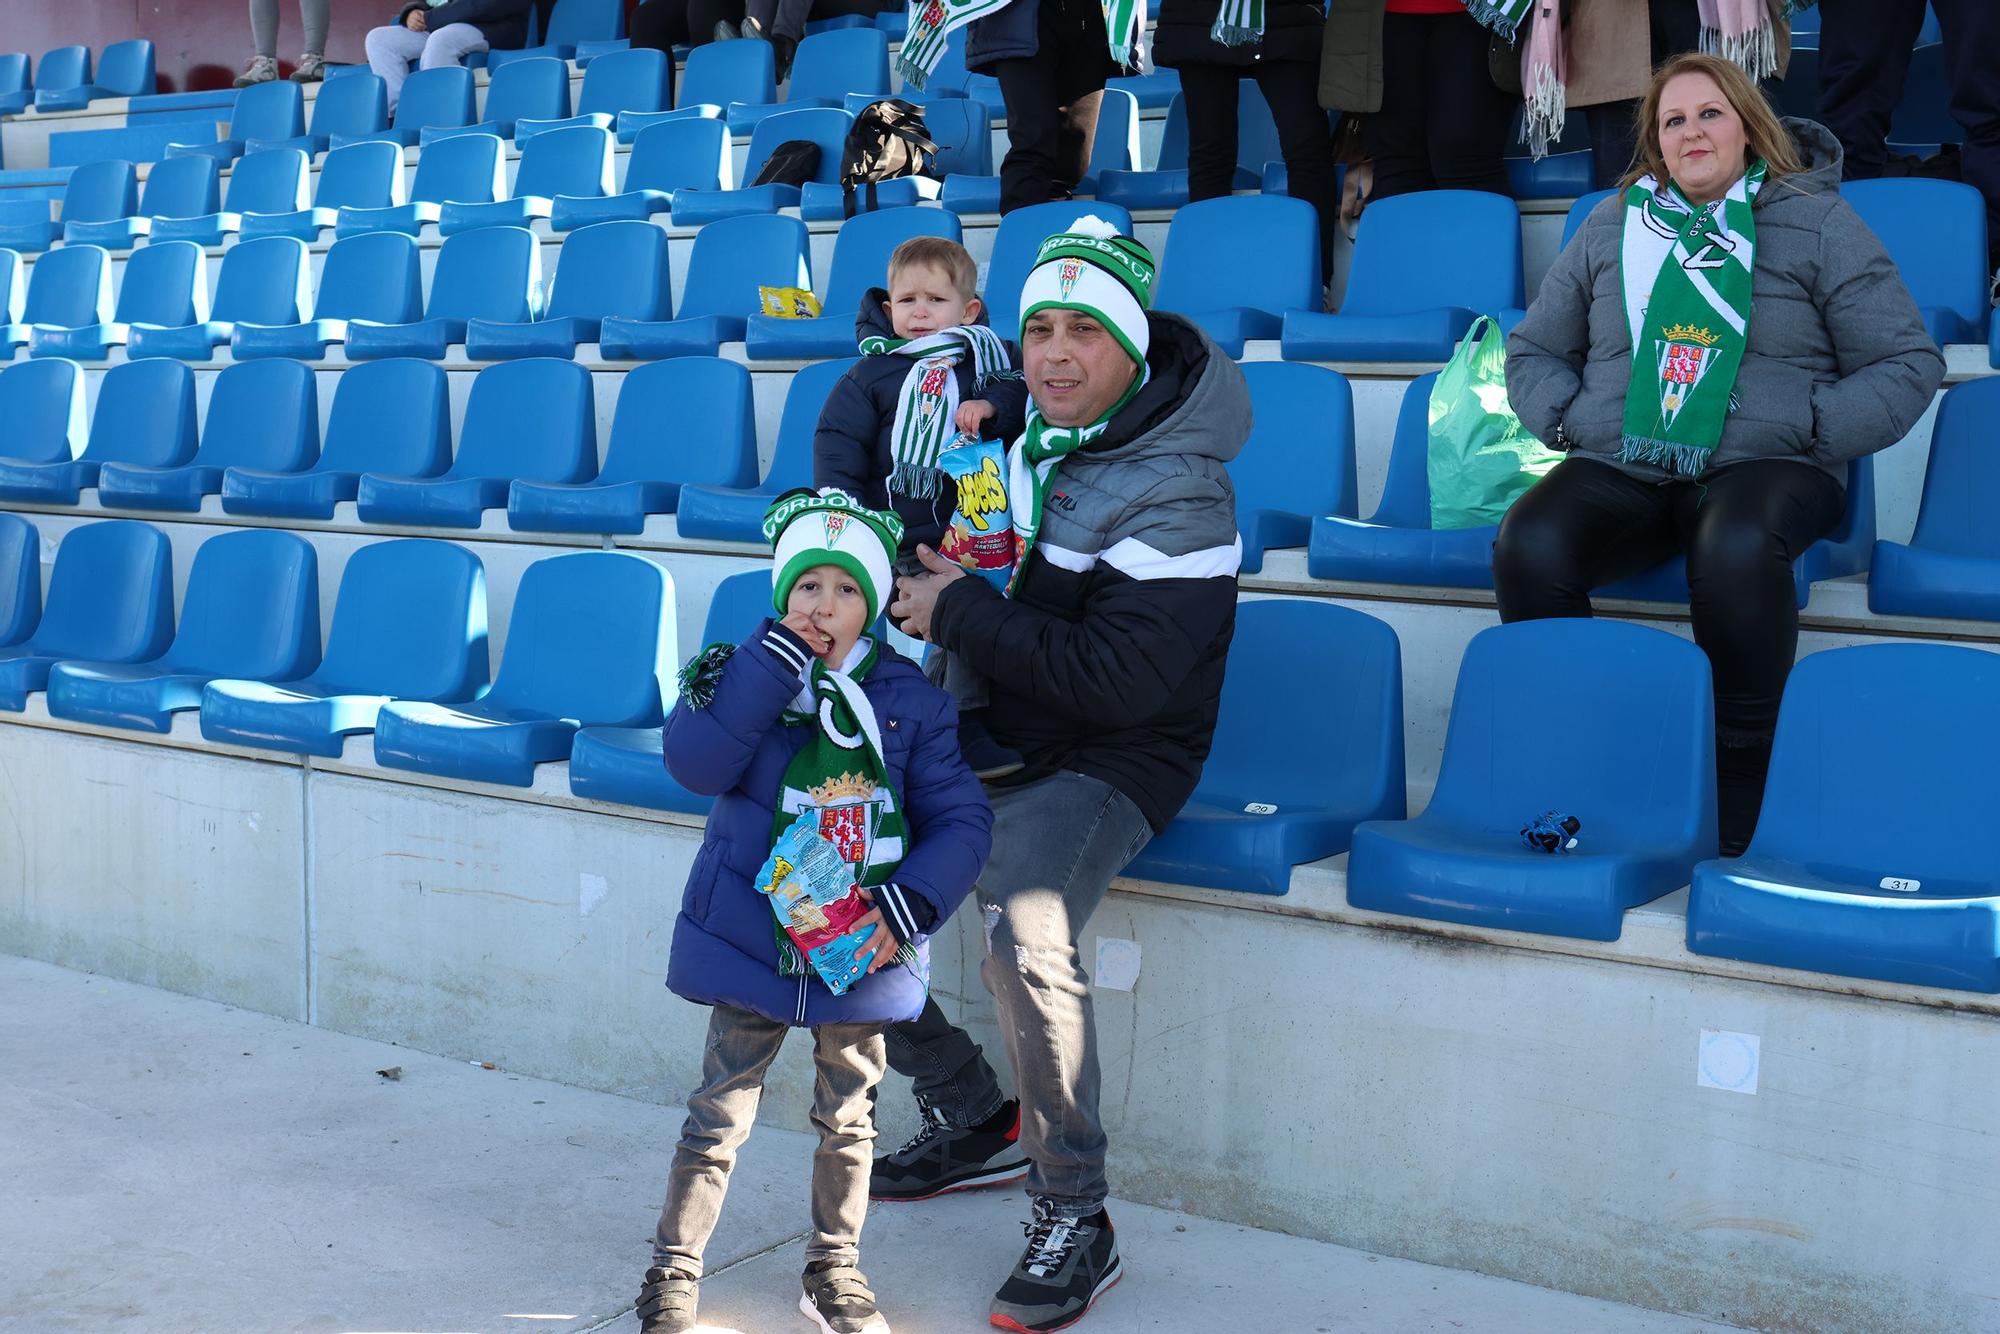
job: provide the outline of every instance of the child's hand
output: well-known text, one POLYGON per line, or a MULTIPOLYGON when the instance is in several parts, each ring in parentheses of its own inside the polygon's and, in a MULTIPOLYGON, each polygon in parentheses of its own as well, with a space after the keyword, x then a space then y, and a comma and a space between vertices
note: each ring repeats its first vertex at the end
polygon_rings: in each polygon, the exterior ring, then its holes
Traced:
POLYGON ((427 31, 427 15, 424 9, 414 9, 408 13, 405 19, 405 26, 412 31, 422 33, 427 31))
POLYGON ((997 407, 991 403, 978 399, 969 399, 961 403, 955 417, 955 424, 960 431, 978 437, 983 423, 997 415, 997 407))
POLYGON ((790 610, 779 623, 799 637, 816 656, 821 655, 831 646, 832 638, 815 626, 809 613, 790 610))
MULTIPOLYGON (((868 959, 867 970, 869 975, 892 962, 899 947, 894 934, 887 926, 880 909, 876 908, 855 921, 854 929, 874 928, 870 938, 857 953, 857 957, 865 955, 868 959)), ((875 898, 867 887, 856 887, 864 900, 872 904, 875 898)))

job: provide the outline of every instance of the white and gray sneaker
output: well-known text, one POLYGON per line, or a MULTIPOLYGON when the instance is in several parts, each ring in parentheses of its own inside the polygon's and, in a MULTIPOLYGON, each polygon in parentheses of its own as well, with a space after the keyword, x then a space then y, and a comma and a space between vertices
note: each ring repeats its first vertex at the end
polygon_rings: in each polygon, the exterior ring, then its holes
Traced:
POLYGON ((1046 1334, 1076 1324, 1123 1275, 1114 1230, 1105 1209, 1081 1217, 1043 1198, 1034 1198, 1034 1218, 1024 1226, 1028 1243, 1012 1274, 995 1295, 991 1308, 990 1325, 1019 1334, 1046 1334))
POLYGON ((243 73, 235 78, 233 86, 240 89, 260 83, 277 80, 279 74, 277 62, 273 57, 257 55, 247 63, 243 73))
POLYGON ((876 1307, 874 1296, 859 1268, 836 1261, 822 1261, 808 1267, 802 1277, 803 1291, 798 1308, 825 1334, 890 1334, 889 1326, 876 1307))
POLYGON ((306 53, 301 55, 294 72, 290 77, 295 82, 302 84, 324 80, 325 62, 323 56, 317 53, 306 53))

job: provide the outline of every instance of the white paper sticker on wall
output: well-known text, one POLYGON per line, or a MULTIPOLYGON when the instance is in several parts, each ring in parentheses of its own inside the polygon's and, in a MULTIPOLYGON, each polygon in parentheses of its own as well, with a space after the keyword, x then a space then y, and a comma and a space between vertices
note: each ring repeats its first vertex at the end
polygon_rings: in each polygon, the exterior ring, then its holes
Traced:
POLYGON ((608 881, 602 876, 591 873, 579 873, 578 903, 580 916, 589 916, 608 894, 608 881))
POLYGON ((51 536, 43 536, 40 541, 40 559, 42 564, 53 564, 56 558, 58 546, 57 539, 51 536))
POLYGON ((1697 1066, 1697 1085, 1753 1095, 1758 1092, 1760 1060, 1760 1040, 1759 1035, 1705 1028, 1700 1031, 1697 1066))
POLYGON ((1136 941, 1118 938, 1100 937, 1097 942, 1094 975, 1096 985, 1101 989, 1131 991, 1135 984, 1141 968, 1141 948, 1136 941))

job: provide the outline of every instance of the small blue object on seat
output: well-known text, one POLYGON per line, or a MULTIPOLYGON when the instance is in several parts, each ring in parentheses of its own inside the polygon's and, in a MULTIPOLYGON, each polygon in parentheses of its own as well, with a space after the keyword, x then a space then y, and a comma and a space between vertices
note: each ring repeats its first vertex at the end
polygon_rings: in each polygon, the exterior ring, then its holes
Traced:
POLYGON ((336 238, 386 230, 417 236, 425 223, 437 224, 444 203, 490 203, 505 196, 505 145, 494 135, 470 133, 437 142, 424 150, 419 160, 408 202, 382 207, 341 207, 335 223, 336 238))
POLYGON ((1957 181, 1901 178, 1845 182, 1840 193, 1882 241, 1898 274, 1916 301, 1928 331, 1942 350, 1945 344, 1978 342, 1991 310, 1990 289, 1992 278, 1987 262, 1985 201, 1975 187, 1957 181))
POLYGON ((906 207, 861 214, 847 221, 837 234, 820 318, 792 319, 760 314, 749 317, 745 333, 746 353, 751 360, 789 360, 844 355, 856 346, 855 321, 859 306, 871 288, 886 286, 888 260, 899 244, 918 235, 960 241, 962 227, 956 214, 940 209, 906 207))
POLYGON ((199 216, 154 218, 151 231, 152 241, 185 240, 205 246, 221 246, 225 237, 240 233, 246 214, 294 214, 308 206, 310 173, 306 155, 299 149, 283 148, 244 155, 234 163, 223 209, 199 216))
POLYGON ((874 28, 852 28, 806 36, 798 45, 787 82, 785 101, 760 104, 733 102, 727 106, 726 117, 732 133, 752 132, 767 116, 802 107, 839 107, 848 93, 875 93, 885 97, 889 94, 888 38, 874 28))
POLYGON ((107 506, 156 510, 199 511, 203 496, 218 493, 225 468, 243 466, 285 472, 307 469, 317 456, 319 436, 316 380, 311 368, 293 361, 265 360, 227 366, 216 376, 198 449, 190 463, 169 467, 148 467, 123 463, 105 463, 98 474, 98 499, 107 506))
MULTIPOLYGON (((614 316, 640 321, 668 320, 672 308, 666 232, 642 221, 606 222, 573 232, 563 244, 546 314, 532 322, 502 322, 476 318, 468 321, 465 342, 468 360, 498 360, 537 356, 574 357, 578 343, 597 343, 603 319, 614 316)), ((675 410, 670 408, 654 425, 675 419, 675 410)))
POLYGON ((1242 366, 1253 406, 1251 435, 1228 468, 1236 493, 1236 515, 1242 543, 1241 571, 1260 573, 1267 550, 1305 547, 1314 515, 1355 516, 1357 491, 1352 390, 1345 377, 1328 369, 1298 363, 1254 362, 1242 366))
POLYGON ((627 50, 605 54, 590 63, 574 117, 566 107, 561 116, 519 119, 513 130, 517 144, 548 130, 584 125, 606 130, 615 129, 622 114, 645 115, 663 110, 667 91, 669 61, 665 52, 649 49, 627 50))
POLYGON ((350 325, 365 322, 404 327, 422 319, 419 249, 414 238, 395 232, 365 233, 336 240, 325 255, 313 319, 284 325, 237 324, 231 337, 232 357, 238 361, 273 356, 315 360, 325 356, 328 343, 345 341, 350 325))
MULTIPOLYGON (((693 814, 706 814, 714 797, 688 792, 665 769, 661 727, 637 728, 597 726, 581 728, 575 738, 571 754, 569 779, 572 795, 588 799, 693 814)), ((752 570, 723 578, 712 594, 703 625, 703 644, 739 643, 771 613, 771 579, 766 571, 752 570)))
POLYGON ((533 233, 521 227, 487 227, 450 236, 440 249, 424 320, 400 325, 349 322, 344 352, 351 361, 403 355, 442 360, 449 345, 463 343, 469 321, 476 318, 516 324, 541 317, 543 294, 540 270, 540 245, 533 233))
POLYGON ((0 648, 18 644, 33 634, 41 615, 40 537, 32 522, 18 514, 0 512, 0 648))
POLYGON ((239 243, 226 250, 208 319, 177 328, 132 327, 126 339, 129 357, 166 356, 208 362, 215 348, 229 343, 235 331, 242 326, 292 326, 304 319, 309 299, 309 261, 306 243, 295 238, 275 236, 239 243))
POLYGON ((162 733, 170 732, 174 713, 200 708, 204 686, 218 676, 255 680, 286 679, 302 675, 318 665, 320 650, 317 556, 312 544, 296 534, 270 528, 224 532, 201 543, 191 564, 178 634, 163 654, 141 662, 70 660, 56 664, 47 680, 48 710, 54 716, 86 723, 162 733))
MULTIPOLYGON (((1176 92, 1168 111, 1156 167, 1151 172, 1104 167, 1097 179, 1097 197, 1132 208, 1179 208, 1189 202, 1188 137, 1184 99, 1176 92)), ((1282 158, 1273 117, 1254 80, 1238 80, 1238 148, 1234 185, 1240 189, 1259 189, 1265 163, 1282 158)))
POLYGON ((324 657, 310 676, 273 683, 227 679, 210 681, 201 698, 201 732, 209 741, 337 758, 348 735, 373 730, 379 709, 392 699, 448 703, 474 699, 488 680, 486 587, 483 566, 475 553, 453 543, 421 538, 375 542, 355 550, 342 573, 324 657))
POLYGON ((1492 315, 1507 325, 1525 309, 1520 216, 1515 202, 1504 196, 1477 191, 1429 190, 1378 200, 1363 214, 1345 296, 1338 314, 1291 311, 1284 320, 1283 354, 1291 360, 1338 360, 1445 361, 1478 314, 1492 315))
POLYGON ((379 764, 460 779, 523 786, 533 785, 535 764, 567 759, 579 725, 645 727, 660 724, 678 656, 672 578, 664 568, 640 556, 616 552, 581 552, 546 558, 528 566, 517 591, 500 667, 491 690, 480 701, 458 706, 397 701, 384 706, 377 717, 374 750, 379 764))
MULTIPOLYGON (((708 42, 689 51, 676 94, 676 110, 695 114, 706 108, 709 115, 720 116, 725 108, 733 103, 764 104, 776 100, 775 59, 771 43, 755 41, 708 42)), ((619 128, 620 138, 629 138, 625 117, 621 115, 619 128)), ((633 133, 643 127, 641 122, 634 122, 633 133)))
POLYGON ((434 478, 384 476, 373 472, 361 476, 356 496, 359 518, 368 523, 467 528, 479 528, 485 509, 504 507, 511 483, 517 479, 569 482, 587 481, 596 471, 595 405, 590 373, 575 362, 545 357, 498 363, 481 371, 475 378, 465 413, 457 456, 448 470, 434 478))
POLYGON ((748 215, 724 219, 702 228, 695 239, 675 320, 648 322, 611 317, 602 321, 599 338, 600 354, 611 360, 650 359, 690 355, 715 355, 723 342, 743 339, 748 317, 760 311, 760 286, 811 288, 807 226, 797 218, 773 215, 748 215))
MULTIPOLYGON (((126 344, 133 324, 172 328, 207 318, 209 307, 206 260, 200 247, 189 242, 155 242, 136 251, 127 263, 111 322, 68 328, 49 323, 29 326, 29 348, 32 356, 57 356, 89 361, 105 360, 111 347, 126 344)), ((52 256, 41 263, 56 263, 52 256)))
POLYGON ((476 119, 473 71, 462 66, 444 66, 418 70, 404 82, 391 126, 360 135, 336 133, 330 137, 332 148, 365 138, 385 139, 406 147, 418 145, 422 130, 428 127, 460 127, 472 125, 476 119))
POLYGON ((836 184, 845 140, 854 118, 840 106, 781 110, 760 120, 752 134, 741 179, 746 183, 735 189, 713 192, 686 189, 675 194, 671 212, 675 226, 700 226, 716 220, 746 214, 768 214, 799 205, 800 187, 781 184, 752 185, 772 151, 785 142, 796 140, 812 141, 820 150, 814 180, 824 184, 836 184))
POLYGON ((534 58, 508 62, 492 71, 481 120, 468 126, 434 126, 421 129, 418 142, 426 148, 441 139, 470 132, 487 133, 506 139, 514 138, 521 123, 544 124, 559 122, 570 115, 569 69, 564 61, 551 58, 534 58))
POLYGON ((1608 620, 1550 619, 1491 627, 1471 639, 1458 676, 1438 782, 1428 808, 1411 821, 1361 823, 1353 833, 1346 897, 1354 907, 1472 925, 1598 940, 1617 940, 1625 911, 1685 885, 1696 862, 1714 855, 1717 848, 1714 737, 1710 663, 1699 647, 1661 630, 1608 620), (1550 807, 1573 813, 1582 823, 1575 851, 1552 855, 1524 845, 1518 830, 1550 807), (1525 683, 1561 682, 1561 708, 1539 707, 1525 683))
POLYGON ((321 454, 310 469, 303 472, 283 472, 240 466, 225 470, 220 495, 224 513, 325 520, 333 517, 337 502, 354 500, 360 475, 367 472, 422 478, 438 476, 449 466, 451 455, 450 415, 445 371, 432 363, 407 358, 361 363, 340 375, 321 454))
POLYGON ((1010 341, 1017 336, 1020 323, 1019 297, 1041 242, 1051 235, 1066 231, 1080 218, 1092 215, 1115 227, 1121 235, 1133 235, 1132 216, 1120 205, 1082 200, 1064 200, 1026 206, 1003 216, 994 236, 984 295, 990 326, 1010 341))
POLYGON ((1241 604, 1210 755, 1195 793, 1166 830, 1150 842, 1124 873, 1138 879, 1268 894, 1286 894, 1294 867, 1344 852, 1359 821, 1404 819, 1406 811, 1400 645, 1392 628, 1374 617, 1318 599, 1264 599, 1241 604), (1319 697, 1323 706, 1301 711, 1286 706, 1285 700, 1319 697), (1338 701, 1325 699, 1324 681, 1340 681, 1338 701))
POLYGON ((113 462, 153 467, 175 467, 190 460, 197 439, 195 388, 192 371, 180 361, 149 360, 121 364, 106 371, 100 386, 87 445, 77 459, 30 460, 0 457, 0 500, 35 503, 76 504, 81 488, 96 486, 102 464, 113 462))
POLYGON ((1153 303, 1156 308, 1184 314, 1201 326, 1231 358, 1242 357, 1247 339, 1277 339, 1288 311, 1319 311, 1323 306, 1318 220, 1315 208, 1301 199, 1261 196, 1208 198, 1179 208, 1170 224, 1153 303), (1233 245, 1249 247, 1257 262, 1237 265, 1216 261, 1233 245))
POLYGON ((515 531, 641 533, 650 514, 674 512, 683 484, 749 488, 757 482, 757 455, 750 375, 741 364, 716 358, 683 357, 641 366, 624 375, 604 467, 589 483, 514 481, 508 496, 508 525, 515 531))
POLYGON ((549 219, 555 196, 600 200, 614 192, 613 139, 609 130, 579 126, 537 134, 523 148, 511 197, 487 203, 446 202, 440 206, 438 225, 440 234, 447 237, 483 226, 529 226, 533 221, 549 219))
POLYGON ((220 163, 211 157, 188 157, 156 162, 151 167, 135 214, 96 221, 65 215, 64 226, 65 243, 87 243, 115 249, 129 249, 139 237, 150 236, 154 218, 199 216, 216 212, 220 209, 220 163))
POLYGON ((405 201, 401 148, 379 140, 352 144, 327 154, 319 172, 312 205, 288 212, 253 213, 242 217, 239 235, 245 240, 274 235, 295 237, 308 242, 316 242, 324 230, 335 227, 340 208, 385 209, 402 205, 405 201))
POLYGON ((633 142, 622 192, 598 197, 556 196, 549 217, 551 230, 561 232, 602 222, 625 220, 644 221, 669 208, 674 193, 680 190, 728 190, 733 184, 730 140, 726 127, 719 120, 691 118, 648 126, 633 142))
POLYGON ((60 661, 129 662, 154 658, 166 648, 174 634, 172 550, 164 534, 149 524, 112 520, 72 528, 59 545, 42 614, 32 637, 0 650, 0 709, 25 710, 28 694, 45 689, 51 669, 60 661))
POLYGON ((38 259, 29 279, 20 323, 0 325, 0 356, 11 355, 12 349, 30 340, 36 330, 93 330, 112 322, 110 258, 106 249, 95 245, 67 244, 38 259))
POLYGON ((1813 652, 1796 665, 1786 685, 1762 808, 1754 836, 1740 859, 1704 861, 1693 870, 1687 917, 1687 945, 1692 952, 1814 972, 1987 993, 2000 992, 2000 854, 1990 802, 2000 776, 2000 657, 1978 649, 1934 644, 1878 644, 1813 652))
POLYGON ((84 375, 81 367, 70 360, 46 359, 0 369, 0 422, 6 423, 5 448, 9 463, 49 464, 70 463, 85 445, 84 375))
POLYGON ((761 543, 763 513, 775 496, 794 487, 811 486, 813 441, 820 411, 835 382, 854 364, 855 357, 809 364, 793 375, 787 394, 770 468, 756 487, 741 488, 712 485, 683 485, 676 513, 677 534, 684 538, 761 543))
POLYGON ((282 144, 304 150, 307 145, 287 142, 305 138, 303 86, 290 80, 271 80, 245 88, 237 94, 226 137, 215 141, 200 141, 169 146, 168 156, 208 155, 230 163, 244 154, 248 143, 253 140, 282 144))
POLYGON ((387 128, 386 87, 380 77, 363 69, 324 80, 315 95, 309 133, 299 136, 273 140, 254 136, 245 141, 244 151, 283 146, 296 147, 311 154, 325 153, 335 137, 346 143, 363 141, 387 128))
POLYGON ((1947 389, 1937 410, 1914 535, 1909 543, 1876 541, 1869 576, 1868 605, 1875 613, 2000 621, 2000 526, 1993 518, 2000 510, 2000 459, 1991 448, 1995 434, 2000 431, 2000 376, 1971 379, 1947 389))
POLYGON ((1366 522, 1333 513, 1314 517, 1308 543, 1308 572, 1317 579, 1446 587, 1491 588, 1492 580, 1491 553, 1497 525, 1459 529, 1434 529, 1431 524, 1428 466, 1428 404, 1436 373, 1425 374, 1412 381, 1403 394, 1380 503, 1366 522))
MULTIPOLYGON (((82 110, 99 98, 134 97, 157 92, 154 43, 144 39, 132 39, 108 45, 103 51, 94 82, 90 78, 86 61, 84 81, 70 87, 42 86, 36 91, 35 110, 39 113, 82 110)), ((48 63, 45 57, 43 68, 44 81, 48 74, 48 63)))

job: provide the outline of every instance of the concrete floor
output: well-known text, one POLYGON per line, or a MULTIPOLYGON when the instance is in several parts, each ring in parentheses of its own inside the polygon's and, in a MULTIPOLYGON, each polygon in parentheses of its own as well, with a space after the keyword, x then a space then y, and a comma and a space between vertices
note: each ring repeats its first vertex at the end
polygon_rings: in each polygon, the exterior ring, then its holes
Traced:
MULTIPOLYGON (((637 1330, 628 1306, 644 1262, 679 1109, 569 1088, 20 959, 0 960, 0 1330, 420 1332, 637 1330), (396 1082, 375 1072, 400 1065, 396 1082)), ((1114 1204, 1128 1275, 1080 1329, 1102 1334, 1138 1331, 1496 1331, 1683 1332, 1723 1327, 1144 1207, 1114 1204)), ((1006 1189, 873 1212, 864 1246, 866 1269, 900 1334, 984 1329, 988 1297, 1018 1253, 1025 1201, 1006 1189)), ((719 1334, 809 1329, 796 1310, 809 1139, 760 1129, 742 1157, 703 1287, 703 1316, 719 1334)))

